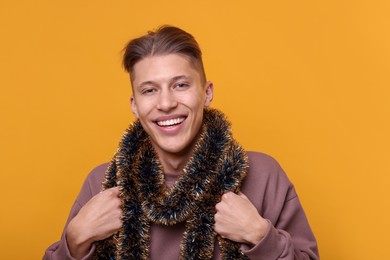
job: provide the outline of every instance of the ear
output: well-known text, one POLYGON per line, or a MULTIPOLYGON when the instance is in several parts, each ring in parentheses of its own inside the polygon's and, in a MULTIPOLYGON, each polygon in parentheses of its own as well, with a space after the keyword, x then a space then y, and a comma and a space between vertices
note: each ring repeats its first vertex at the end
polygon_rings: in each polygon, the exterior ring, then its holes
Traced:
POLYGON ((130 100, 131 104, 132 111, 135 117, 138 119, 139 117, 137 109, 136 102, 134 96, 131 96, 130 100))
POLYGON ((214 92, 214 87, 212 82, 211 81, 207 81, 205 87, 205 91, 206 97, 204 106, 205 105, 206 107, 210 106, 211 102, 213 98, 214 92))

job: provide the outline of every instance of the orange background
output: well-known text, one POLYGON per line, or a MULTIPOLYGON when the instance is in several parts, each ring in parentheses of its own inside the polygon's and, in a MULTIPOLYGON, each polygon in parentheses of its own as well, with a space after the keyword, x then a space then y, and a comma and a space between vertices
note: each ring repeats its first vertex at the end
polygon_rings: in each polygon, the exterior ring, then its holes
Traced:
POLYGON ((295 185, 319 243, 322 259, 390 259, 389 242, 390 124, 389 120, 390 104, 390 2, 386 0, 361 1, 357 0, 298 1, 205 1, 123 1, 82 0, 54 1, 45 0, 27 1, 1 0, 0 5, 0 55, 1 177, 0 252, 2 259, 40 259, 46 247, 59 238, 70 208, 87 173, 95 166, 110 159, 124 130, 133 118, 129 104, 130 88, 128 76, 121 68, 121 49, 128 40, 162 24, 172 24, 189 31, 197 38, 203 50, 207 75, 214 83, 216 90, 213 106, 224 111, 232 121, 235 137, 248 149, 268 153, 279 161, 295 185))

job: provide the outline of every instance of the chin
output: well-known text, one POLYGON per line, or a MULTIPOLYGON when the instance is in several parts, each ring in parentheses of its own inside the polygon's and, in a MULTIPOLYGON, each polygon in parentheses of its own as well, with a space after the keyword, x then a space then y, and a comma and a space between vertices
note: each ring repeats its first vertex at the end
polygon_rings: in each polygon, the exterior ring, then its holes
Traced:
POLYGON ((164 153, 169 154, 176 155, 180 155, 185 154, 185 151, 189 149, 182 148, 184 147, 178 146, 180 147, 161 147, 161 149, 164 153))
POLYGON ((163 145, 158 145, 156 148, 160 150, 163 154, 169 154, 177 156, 183 155, 184 157, 190 150, 191 152, 192 148, 191 142, 185 142, 175 141, 170 142, 172 143, 162 142, 160 142, 165 144, 163 145))

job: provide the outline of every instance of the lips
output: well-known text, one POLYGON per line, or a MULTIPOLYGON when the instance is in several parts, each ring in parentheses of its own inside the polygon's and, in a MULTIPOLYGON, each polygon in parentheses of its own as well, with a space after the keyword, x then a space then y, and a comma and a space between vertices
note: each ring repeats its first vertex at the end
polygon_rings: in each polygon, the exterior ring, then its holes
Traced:
POLYGON ((160 120, 156 121, 156 124, 159 126, 164 127, 168 127, 177 125, 182 123, 186 118, 184 117, 176 117, 178 118, 174 118, 165 120, 160 120))

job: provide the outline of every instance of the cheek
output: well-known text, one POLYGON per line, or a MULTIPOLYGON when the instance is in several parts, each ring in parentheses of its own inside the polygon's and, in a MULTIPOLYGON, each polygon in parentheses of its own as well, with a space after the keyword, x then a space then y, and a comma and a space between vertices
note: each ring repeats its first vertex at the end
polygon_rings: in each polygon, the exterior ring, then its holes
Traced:
POLYGON ((181 103, 183 103, 192 108, 192 110, 203 110, 205 99, 204 95, 201 95, 203 94, 198 92, 194 92, 190 94, 192 95, 186 95, 180 98, 181 99, 181 103))
POLYGON ((137 104, 136 109, 139 116, 140 117, 144 116, 150 113, 152 110, 154 106, 153 105, 153 100, 149 98, 137 98, 137 104))

